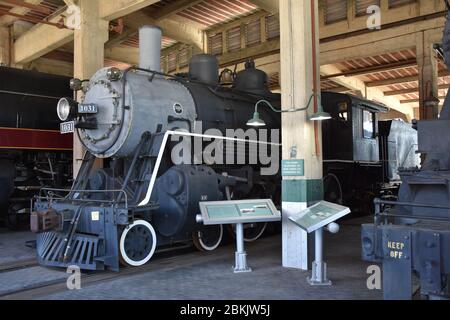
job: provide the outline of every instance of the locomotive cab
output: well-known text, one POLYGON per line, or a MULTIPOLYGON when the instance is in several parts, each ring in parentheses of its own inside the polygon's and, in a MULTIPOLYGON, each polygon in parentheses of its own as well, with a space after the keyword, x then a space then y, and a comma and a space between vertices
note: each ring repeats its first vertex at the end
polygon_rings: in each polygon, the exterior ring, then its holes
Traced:
POLYGON ((323 92, 322 97, 322 103, 325 111, 331 115, 332 119, 323 123, 322 129, 323 141, 324 169, 324 179, 325 199, 331 202, 345 204, 351 207, 353 211, 365 214, 372 211, 367 205, 371 197, 379 193, 380 181, 384 181, 381 172, 383 161, 380 157, 380 145, 378 121, 380 113, 387 112, 387 107, 350 95, 328 92, 323 92))

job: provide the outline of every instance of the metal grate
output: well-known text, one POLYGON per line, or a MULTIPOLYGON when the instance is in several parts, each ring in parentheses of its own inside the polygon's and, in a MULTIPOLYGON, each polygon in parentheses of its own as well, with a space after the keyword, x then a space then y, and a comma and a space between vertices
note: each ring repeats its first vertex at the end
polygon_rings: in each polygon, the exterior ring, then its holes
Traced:
POLYGON ((325 23, 328 24, 337 23, 335 22, 343 21, 347 19, 347 4, 348 6, 347 0, 324 0, 324 5, 325 23))
POLYGON ((62 259, 65 249, 65 235, 62 233, 51 232, 47 233, 39 234, 37 238, 37 246, 38 256, 42 263, 49 266, 74 265, 78 265, 84 269, 93 270, 97 270, 97 263, 95 260, 98 256, 98 243, 99 241, 97 237, 85 235, 75 234, 75 235, 71 243, 71 249, 69 253, 69 260, 65 262, 62 259))
POLYGON ((367 9, 371 6, 375 5, 380 6, 380 0, 355 0, 355 12, 356 16, 361 16, 368 15, 367 9))
POLYGON ((389 8, 393 8, 398 7, 409 4, 415 3, 418 1, 416 0, 388 0, 389 8))
POLYGON ((268 40, 275 39, 280 37, 280 24, 279 15, 271 15, 266 17, 266 36, 268 40))
POLYGON ((261 43, 261 22, 260 20, 257 20, 250 22, 245 26, 246 40, 246 46, 252 46, 257 45, 261 43))
POLYGON ((241 28, 242 27, 238 26, 227 31, 227 50, 228 52, 232 52, 239 51, 241 48, 241 28))
POLYGON ((213 55, 219 55, 223 54, 223 38, 222 33, 219 33, 215 35, 209 37, 208 42, 209 49, 209 53, 213 55))

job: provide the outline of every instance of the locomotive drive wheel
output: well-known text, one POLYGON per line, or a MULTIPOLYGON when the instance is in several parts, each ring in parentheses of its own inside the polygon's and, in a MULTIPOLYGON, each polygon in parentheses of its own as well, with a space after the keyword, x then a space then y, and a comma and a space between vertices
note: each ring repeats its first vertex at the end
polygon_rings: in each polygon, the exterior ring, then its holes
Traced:
POLYGON ((143 220, 137 220, 132 224, 124 229, 120 238, 119 246, 120 254, 120 261, 124 266, 138 267, 146 264, 151 259, 155 252, 157 240, 155 231, 151 224, 143 220))
POLYGON ((220 245, 222 241, 223 237, 223 225, 217 226, 209 226, 202 230, 203 231, 194 232, 192 236, 194 246, 200 251, 206 252, 210 252, 216 250, 220 245))
MULTIPOLYGON (((248 243, 254 242, 261 238, 267 228, 268 224, 269 223, 253 223, 251 224, 244 224, 244 241, 248 243)), ((229 225, 228 228, 229 232, 234 239, 236 236, 235 229, 235 225, 229 225)))
POLYGON ((324 199, 329 202, 343 205, 343 194, 342 185, 339 179, 336 175, 332 174, 328 174, 323 180, 324 184, 324 199))

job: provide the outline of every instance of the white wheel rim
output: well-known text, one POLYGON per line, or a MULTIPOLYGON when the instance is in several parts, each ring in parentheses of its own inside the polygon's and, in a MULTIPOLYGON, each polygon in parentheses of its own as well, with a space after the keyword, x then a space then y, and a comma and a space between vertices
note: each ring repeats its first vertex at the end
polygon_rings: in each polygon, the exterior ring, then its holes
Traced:
POLYGON ((263 228, 261 230, 259 234, 253 238, 246 238, 244 235, 244 241, 249 243, 257 241, 263 234, 265 231, 268 225, 268 223, 265 223, 263 228))
POLYGON ((154 229, 151 224, 143 220, 137 220, 125 229, 122 234, 120 240, 120 252, 121 256, 125 262, 129 265, 134 267, 138 267, 146 264, 152 257, 155 252, 156 248, 156 233, 154 229), (139 225, 144 226, 149 229, 152 236, 153 243, 152 244, 152 248, 148 255, 143 260, 137 261, 130 259, 127 255, 125 248, 125 241, 126 237, 131 229, 139 225))
POLYGON ((215 245, 211 246, 206 245, 203 241, 201 236, 202 234, 201 230, 197 233, 198 237, 199 243, 204 250, 207 251, 213 251, 217 249, 221 243, 223 238, 223 227, 224 226, 220 225, 220 235, 219 239, 215 245))
MULTIPOLYGON (((248 243, 254 242, 256 241, 262 236, 266 229, 268 225, 268 223, 264 223, 264 226, 259 233, 259 234, 252 238, 246 238, 244 233, 244 241, 248 243)), ((234 224, 232 227, 232 232, 234 233, 234 237, 236 237, 236 228, 234 224)), ((245 228, 245 225, 244 226, 245 228)))

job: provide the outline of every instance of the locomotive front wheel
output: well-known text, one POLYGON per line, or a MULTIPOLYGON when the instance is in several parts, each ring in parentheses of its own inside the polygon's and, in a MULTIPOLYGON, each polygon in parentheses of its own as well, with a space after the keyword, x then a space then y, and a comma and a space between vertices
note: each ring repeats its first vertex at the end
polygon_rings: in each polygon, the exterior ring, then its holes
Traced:
POLYGON ((120 238, 119 246, 120 252, 120 262, 126 266, 137 267, 147 264, 146 263, 151 259, 155 252, 157 240, 155 231, 151 224, 143 220, 137 220, 132 224, 124 229, 120 238))
MULTIPOLYGON (((254 242, 260 239, 264 233, 267 228, 268 224, 269 223, 255 223, 251 224, 244 224, 244 241, 248 243, 254 242)), ((230 225, 229 224, 228 229, 233 238, 237 237, 236 236, 235 231, 236 226, 234 225, 230 225)))
POLYGON ((200 251, 206 252, 210 252, 216 250, 222 242, 224 230, 222 225, 217 226, 209 226, 202 230, 203 231, 194 232, 192 236, 194 246, 200 251))

